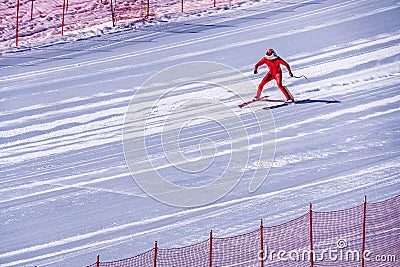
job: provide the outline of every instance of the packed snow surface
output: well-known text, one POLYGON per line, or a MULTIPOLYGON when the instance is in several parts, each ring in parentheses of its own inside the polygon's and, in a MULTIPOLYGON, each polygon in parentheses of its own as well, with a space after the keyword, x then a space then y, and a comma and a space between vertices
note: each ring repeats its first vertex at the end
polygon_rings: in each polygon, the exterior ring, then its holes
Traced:
MULTIPOLYGON (((94 262, 99 253, 103 262, 127 258, 151 249, 156 239, 162 248, 186 246, 207 239, 211 228, 215 237, 233 236, 257 229, 260 218, 268 225, 279 224, 305 214, 311 201, 318 212, 352 207, 362 203, 364 194, 370 203, 399 195, 400 153, 400 79, 400 6, 398 0, 353 0, 349 1, 329 0, 252 1, 228 10, 217 10, 142 22, 140 26, 80 40, 28 46, 23 49, 2 50, 0 63, 0 266, 85 266, 94 262), (246 172, 269 167, 261 162, 251 162, 245 166, 236 166, 246 174, 232 191, 217 201, 199 207, 179 208, 159 202, 144 192, 133 179, 125 161, 122 136, 126 112, 130 101, 139 108, 156 102, 161 96, 158 87, 140 91, 140 86, 153 75, 175 65, 197 61, 221 63, 241 71, 254 82, 253 88, 239 88, 236 95, 206 86, 201 94, 210 95, 235 112, 253 111, 260 117, 272 112, 275 125, 275 156, 269 174, 258 190, 249 193, 250 179, 246 172), (237 104, 253 97, 266 69, 260 67, 260 75, 253 75, 253 66, 271 46, 291 65, 295 75, 305 75, 310 80, 291 78, 283 69, 284 83, 297 99, 312 99, 302 104, 291 105, 269 111, 262 109, 267 103, 256 102, 246 109, 238 109, 237 104)), ((183 155, 194 161, 199 155, 199 140, 211 140, 216 147, 216 160, 224 159, 230 146, 242 142, 242 137, 229 138, 220 127, 213 126, 206 120, 217 106, 199 108, 204 118, 196 120, 182 113, 188 122, 180 133, 185 141, 180 144, 183 155)), ((195 88, 185 85, 154 110, 153 117, 149 118, 149 110, 139 110, 153 131, 143 132, 149 139, 148 156, 162 173, 173 176, 177 168, 160 159, 160 144, 150 142, 163 129, 157 118, 191 94, 198 94, 195 88)), ((207 185, 221 169, 207 169, 207 176, 199 172, 173 182, 187 186, 207 185)), ((273 82, 266 86, 264 93, 277 100, 285 98, 273 82)), ((256 134, 249 130, 249 150, 259 148, 256 134)), ((198 107, 185 102, 193 115, 198 107)), ((255 121, 245 120, 241 123, 252 125, 255 121)))

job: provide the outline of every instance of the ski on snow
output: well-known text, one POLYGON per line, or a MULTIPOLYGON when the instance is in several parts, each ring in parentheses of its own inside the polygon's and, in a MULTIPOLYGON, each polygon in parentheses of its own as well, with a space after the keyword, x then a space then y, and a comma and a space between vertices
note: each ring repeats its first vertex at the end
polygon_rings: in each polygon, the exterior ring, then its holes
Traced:
POLYGON ((311 99, 296 100, 292 102, 286 102, 275 100, 267 100, 268 96, 264 96, 257 100, 251 100, 238 105, 241 108, 246 106, 252 103, 265 100, 264 101, 273 103, 274 102, 278 102, 277 104, 273 104, 262 109, 272 109, 285 106, 292 105, 308 101, 311 99))
POLYGON ((254 102, 261 101, 259 100, 264 100, 268 98, 268 96, 263 96, 261 97, 257 100, 251 100, 238 105, 240 108, 241 108, 250 104, 254 102))
POLYGON ((301 103, 306 102, 311 100, 309 99, 305 99, 301 100, 297 100, 290 102, 284 102, 277 104, 265 107, 263 109, 267 110, 269 109, 273 109, 285 106, 298 104, 301 103))

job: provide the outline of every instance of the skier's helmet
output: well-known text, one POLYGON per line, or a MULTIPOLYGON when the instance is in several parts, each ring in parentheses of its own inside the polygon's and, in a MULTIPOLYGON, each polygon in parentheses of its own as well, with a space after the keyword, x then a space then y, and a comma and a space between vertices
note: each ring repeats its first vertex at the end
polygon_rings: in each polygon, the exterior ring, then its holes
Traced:
POLYGON ((271 48, 269 48, 266 52, 266 53, 265 57, 270 60, 276 59, 278 56, 275 51, 271 48))

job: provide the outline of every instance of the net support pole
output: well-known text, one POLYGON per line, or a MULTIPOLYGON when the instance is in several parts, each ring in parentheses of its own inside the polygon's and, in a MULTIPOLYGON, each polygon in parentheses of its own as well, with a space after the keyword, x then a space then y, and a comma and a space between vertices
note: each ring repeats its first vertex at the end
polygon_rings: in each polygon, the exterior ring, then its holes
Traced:
POLYGON ((259 255, 261 259, 260 264, 261 267, 264 267, 264 249, 263 232, 263 221, 261 218, 260 223, 260 253, 259 255))
POLYGON ((97 255, 96 260, 96 267, 99 267, 100 265, 100 255, 97 255))
POLYGON ((62 27, 61 34, 63 37, 64 31, 65 15, 66 1, 67 0, 63 0, 63 5, 62 20, 62 27))
POLYGON ((216 7, 216 0, 214 0, 214 7, 216 7))
POLYGON ((33 20, 33 12, 34 0, 32 0, 31 3, 31 20, 33 20))
POLYGON ((112 24, 114 28, 115 26, 115 14, 113 4, 113 0, 111 0, 110 3, 111 12, 112 24))
POLYGON ((209 255, 209 267, 212 267, 212 253, 213 241, 213 237, 212 230, 210 231, 210 235, 209 240, 210 240, 209 244, 210 242, 209 255))
POLYGON ((363 212, 362 229, 362 254, 361 262, 362 260, 361 267, 363 267, 365 266, 365 250, 366 232, 366 217, 367 199, 365 195, 364 197, 363 212))
POLYGON ((184 0, 181 0, 181 11, 183 14, 184 10, 184 0))
POLYGON ((20 2, 21 1, 17 0, 17 5, 16 20, 16 46, 18 46, 19 29, 19 14, 20 2))
POLYGON ((313 228, 312 211, 312 203, 310 203, 309 213, 310 219, 310 230, 309 228, 310 234, 310 266, 313 267, 314 265, 314 260, 313 243, 313 228))
POLYGON ((153 266, 156 267, 157 265, 157 256, 158 250, 157 241, 155 241, 154 246, 154 259, 153 266))

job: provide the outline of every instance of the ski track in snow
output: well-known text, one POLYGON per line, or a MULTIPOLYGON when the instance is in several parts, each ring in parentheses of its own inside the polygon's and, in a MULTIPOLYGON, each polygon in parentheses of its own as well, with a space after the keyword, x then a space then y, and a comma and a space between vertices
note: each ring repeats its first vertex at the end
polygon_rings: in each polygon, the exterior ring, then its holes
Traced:
MULTIPOLYGON (((282 223, 304 214, 312 201, 316 210, 329 210, 346 208, 361 204, 363 195, 367 194, 369 202, 382 200, 399 194, 400 155, 399 150, 400 51, 398 14, 400 6, 398 1, 304 1, 290 2, 281 0, 269 4, 261 1, 224 12, 219 9, 209 17, 192 15, 165 22, 145 25, 137 31, 126 31, 75 42, 45 46, 30 50, 3 53, 0 59, 0 178, 0 237, 3 241, 0 250, 0 266, 60 266, 85 266, 94 262, 95 255, 100 254, 103 262, 130 257, 151 249, 155 239, 163 247, 177 247, 194 244, 207 238, 211 228, 217 237, 231 236, 257 229, 259 218, 265 218, 268 225, 282 223), (288 78, 284 69, 284 81, 297 98, 318 100, 314 103, 299 104, 273 110, 276 132, 276 154, 271 170, 262 187, 253 194, 246 192, 251 179, 245 175, 233 191, 217 202, 201 207, 186 209, 171 207, 158 202, 145 194, 133 181, 126 166, 122 145, 122 130, 127 107, 135 92, 135 101, 145 107, 159 99, 160 89, 143 92, 138 89, 145 80, 166 67, 193 60, 216 61, 250 74, 254 63, 263 55, 266 46, 273 46, 291 65, 295 74, 305 74, 311 81, 288 78), (198 31, 199 25, 213 25, 198 31), (335 99, 341 103, 323 103, 335 99), (114 38, 120 38, 114 42, 104 42, 114 38), (187 31, 176 33, 183 27, 187 31)), ((221 148, 228 143, 221 129, 197 122, 180 143, 188 153, 196 153, 199 140, 212 136, 221 148)), ((149 151, 160 151, 161 144, 150 141, 162 128, 163 119, 181 99, 178 94, 153 111, 141 109, 144 121, 149 115, 149 151)), ((237 109, 238 103, 253 96, 256 86, 262 77, 248 75, 256 84, 239 92, 243 100, 233 95, 216 95, 217 99, 232 109, 237 109)), ((249 137, 251 149, 261 148, 255 132, 247 137, 233 139, 231 143, 239 143, 249 137)), ((263 92, 275 100, 283 97, 272 82, 263 92)), ((251 129, 258 124, 246 115, 250 108, 236 111, 243 115, 243 122, 251 129)), ((263 116, 265 102, 252 103, 250 107, 263 116)), ((263 168, 263 163, 250 162, 246 169, 263 168)), ((155 152, 148 156, 154 161, 163 159, 162 153, 155 152)), ((188 121, 198 107, 186 109, 188 121)), ((188 177, 186 182, 197 185, 203 181, 188 177)), ((174 168, 164 164, 157 167, 167 172, 174 168)), ((230 150, 221 150, 217 156, 229 155, 230 150)), ((219 108, 218 104, 209 106, 210 113, 219 108)), ((186 94, 195 89, 185 88, 179 92, 186 94)), ((232 121, 231 129, 241 128, 232 121)), ((138 128, 137 135, 145 133, 138 128)), ((182 153, 177 149, 169 153, 182 153)))

